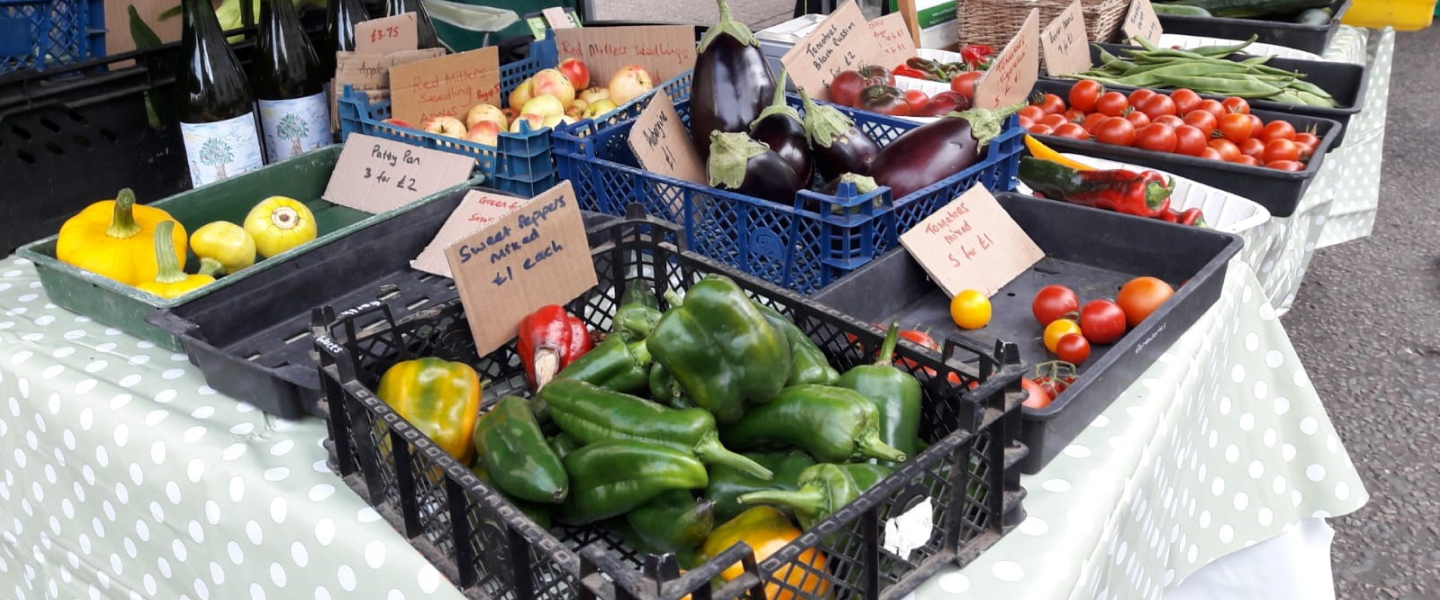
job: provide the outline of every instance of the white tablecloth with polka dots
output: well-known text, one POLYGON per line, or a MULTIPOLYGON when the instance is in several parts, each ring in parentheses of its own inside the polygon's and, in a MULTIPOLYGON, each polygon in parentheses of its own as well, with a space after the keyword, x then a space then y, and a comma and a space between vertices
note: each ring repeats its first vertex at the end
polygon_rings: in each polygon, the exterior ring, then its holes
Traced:
POLYGON ((1041 473, 1022 478, 1028 519, 966 568, 938 576, 918 590, 917 597, 1156 600, 1209 561, 1276 536, 1307 517, 1340 515, 1355 511, 1369 499, 1367 494, 1277 316, 1250 269, 1237 261, 1229 265, 1223 297, 1130 388, 1041 473))
MULTIPOLYGON (((0 507, 0 597, 16 600, 43 598, 290 599, 367 598, 462 598, 458 591, 326 468, 321 420, 282 421, 212 391, 185 358, 50 305, 29 263, 11 257, 0 266, 0 507)), ((1153 598, 1208 561, 1274 535, 1306 515, 1347 513, 1361 506, 1367 497, 1253 272, 1233 262, 1221 301, 1042 474, 1026 479, 1028 520, 965 570, 937 577, 917 593, 922 600, 960 594, 976 598, 1153 598)))

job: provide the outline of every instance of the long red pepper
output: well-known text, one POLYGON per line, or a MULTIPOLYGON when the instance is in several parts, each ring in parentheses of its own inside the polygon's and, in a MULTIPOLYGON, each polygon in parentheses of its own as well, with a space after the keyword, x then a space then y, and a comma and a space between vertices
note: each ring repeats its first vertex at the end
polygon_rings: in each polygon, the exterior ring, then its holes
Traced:
POLYGON ((592 348, 592 341, 586 325, 582 320, 569 314, 560 305, 546 305, 520 320, 518 328, 517 349, 532 390, 538 390, 551 380, 558 372, 592 348))

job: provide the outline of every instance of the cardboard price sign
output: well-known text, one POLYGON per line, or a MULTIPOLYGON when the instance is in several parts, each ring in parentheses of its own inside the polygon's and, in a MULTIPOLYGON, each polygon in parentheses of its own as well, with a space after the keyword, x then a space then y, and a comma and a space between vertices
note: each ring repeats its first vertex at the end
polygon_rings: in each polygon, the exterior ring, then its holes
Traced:
POLYGON ((1084 17, 1080 0, 1075 0, 1044 29, 1040 39, 1047 71, 1052 76, 1063 75, 1087 70, 1092 66, 1084 17))
POLYGON ((427 119, 440 116, 450 116, 462 119, 472 105, 484 103, 501 106, 498 48, 490 46, 476 50, 392 67, 390 75, 393 117, 404 120, 418 127, 427 119))
POLYGON ((470 190, 445 222, 435 237, 411 263, 411 267, 417 270, 449 278, 453 276, 445 253, 445 249, 466 235, 495 223, 515 210, 529 203, 530 199, 519 198, 481 190, 470 190))
POLYGON ((356 52, 381 54, 418 49, 418 38, 415 13, 405 13, 396 16, 362 22, 355 25, 355 38, 356 52))
POLYGON ((908 59, 916 56, 916 47, 914 39, 902 13, 896 12, 868 22, 875 39, 886 62, 882 64, 888 69, 904 63, 908 59))
POLYGON ((1039 51, 1038 9, 1032 9, 1018 32, 993 61, 989 69, 976 85, 975 96, 975 106, 981 108, 998 108, 1012 105, 1025 100, 1030 93, 1038 77, 1039 51))
POLYGON ((467 181, 474 166, 474 158, 413 146, 400 142, 356 133, 348 137, 322 198, 333 203, 374 214, 384 212, 467 181))
POLYGON ((1142 37, 1151 43, 1158 44, 1163 31, 1162 26, 1149 0, 1132 0, 1122 26, 1123 31, 1128 40, 1138 37, 1142 37))
POLYGON ((542 15, 551 28, 555 30, 576 27, 563 7, 549 7, 542 10, 542 15))
POLYGON ((901 243, 951 298, 965 290, 977 290, 989 297, 1041 259, 1045 255, 982 185, 977 185, 900 236, 901 243))
POLYGON ((814 99, 828 100, 828 88, 834 77, 842 71, 857 69, 863 65, 885 65, 889 62, 855 1, 851 1, 838 8, 784 55, 781 60, 795 86, 804 89, 814 99))
POLYGON ((581 214, 570 182, 566 180, 485 228, 463 238, 446 249, 445 253, 466 313, 485 317, 468 319, 479 356, 488 355, 515 337, 516 325, 524 316, 545 305, 566 303, 598 284, 581 214))
POLYGON ((640 65, 651 75, 656 85, 693 68, 696 56, 693 26, 682 26, 636 26, 558 29, 554 31, 559 59, 578 58, 590 69, 592 86, 605 87, 615 73, 628 65, 640 65))
POLYGON ((650 101, 630 130, 628 142, 641 166, 645 169, 670 177, 708 186, 707 171, 667 93, 661 89, 650 101))

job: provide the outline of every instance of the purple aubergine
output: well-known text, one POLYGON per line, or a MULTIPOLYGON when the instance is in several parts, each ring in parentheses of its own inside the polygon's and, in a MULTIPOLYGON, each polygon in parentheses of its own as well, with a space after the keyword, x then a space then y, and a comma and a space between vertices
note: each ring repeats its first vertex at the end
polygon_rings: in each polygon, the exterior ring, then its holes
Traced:
POLYGON ((869 173, 879 185, 890 186, 893 200, 898 200, 916 191, 941 181, 979 162, 985 143, 1000 133, 1004 119, 1022 105, 997 110, 975 109, 954 113, 908 131, 885 147, 874 160, 869 173))
POLYGON ((783 68, 778 78, 773 102, 761 112, 760 116, 750 127, 751 138, 769 145, 770 150, 781 156, 797 175, 802 183, 808 186, 813 178, 812 159, 807 135, 798 111, 786 103, 786 73, 783 68))
POLYGON ((712 132, 745 132, 765 108, 775 90, 774 78, 758 40, 746 25, 734 20, 725 0, 718 0, 720 19, 701 39, 692 75, 691 112, 691 137, 702 160, 707 159, 712 132))
POLYGON ((847 173, 868 175, 873 161, 880 152, 879 145, 855 125, 853 120, 834 107, 817 105, 802 88, 797 88, 801 96, 805 112, 804 125, 809 137, 814 163, 822 178, 828 181, 847 173))
POLYGON ((804 186, 784 159, 768 148, 765 144, 754 140, 744 133, 717 132, 712 133, 707 169, 711 186, 788 205, 793 204, 796 193, 804 186))

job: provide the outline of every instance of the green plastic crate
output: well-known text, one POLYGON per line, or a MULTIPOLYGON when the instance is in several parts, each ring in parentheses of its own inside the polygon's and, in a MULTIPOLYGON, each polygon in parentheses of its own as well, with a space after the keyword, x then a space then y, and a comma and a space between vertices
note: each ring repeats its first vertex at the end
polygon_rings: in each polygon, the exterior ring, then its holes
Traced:
MULTIPOLYGON (((278 268, 299 255, 461 189, 481 183, 482 176, 388 212, 374 215, 334 204, 321 199, 343 146, 334 145, 151 203, 140 201, 165 210, 190 233, 206 223, 221 220, 241 224, 253 206, 268 196, 282 195, 303 201, 315 215, 318 231, 317 239, 270 258, 259 260, 251 267, 223 277, 216 282, 176 298, 163 299, 99 275, 65 264, 56 259, 57 235, 21 247, 16 254, 33 262, 45 291, 55 305, 175 351, 182 350, 179 340, 165 331, 146 323, 146 316, 155 310, 176 307, 201 297, 243 287, 251 275, 267 269, 278 268)), ((192 252, 187 267, 198 263, 192 252)))

